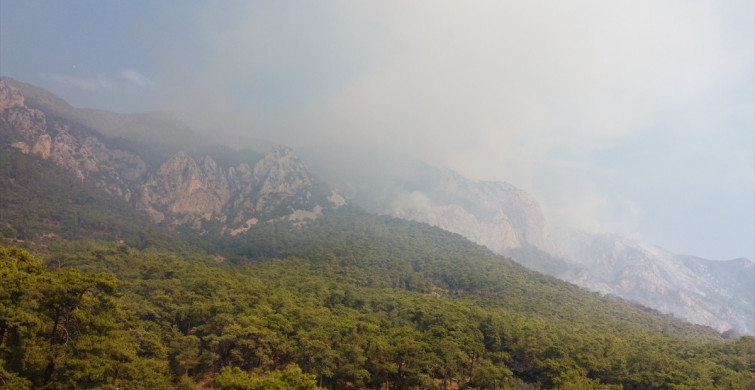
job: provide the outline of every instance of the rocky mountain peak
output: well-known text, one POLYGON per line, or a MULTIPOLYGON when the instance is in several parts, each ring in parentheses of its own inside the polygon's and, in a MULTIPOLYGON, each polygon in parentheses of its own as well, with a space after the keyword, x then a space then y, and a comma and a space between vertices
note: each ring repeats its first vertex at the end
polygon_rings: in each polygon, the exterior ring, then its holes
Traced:
POLYGON ((266 203, 274 199, 281 199, 289 198, 298 194, 306 198, 311 195, 309 192, 313 184, 311 176, 308 170, 297 156, 289 148, 277 146, 253 167, 253 179, 259 183, 257 187, 258 195, 258 206, 261 207, 261 203, 266 203))
POLYGON ((198 163, 184 151, 172 155, 155 173, 153 173, 142 186, 141 197, 138 207, 146 211, 155 222, 162 222, 169 218, 168 225, 175 226, 189 224, 194 228, 201 228, 202 221, 209 221, 217 216, 223 222, 219 215, 223 205, 228 201, 230 195, 224 175, 219 175, 214 162, 210 157, 206 156, 198 163))
POLYGON ((247 229, 259 221, 301 210, 311 210, 318 205, 322 207, 331 203, 325 196, 313 197, 315 182, 308 170, 291 149, 277 146, 251 167, 246 162, 225 169, 219 166, 211 156, 205 155, 195 160, 186 152, 177 152, 163 163, 146 181, 142 187, 142 196, 138 207, 148 212, 155 222, 176 226, 188 225, 202 231, 207 226, 219 223, 236 234, 247 229))

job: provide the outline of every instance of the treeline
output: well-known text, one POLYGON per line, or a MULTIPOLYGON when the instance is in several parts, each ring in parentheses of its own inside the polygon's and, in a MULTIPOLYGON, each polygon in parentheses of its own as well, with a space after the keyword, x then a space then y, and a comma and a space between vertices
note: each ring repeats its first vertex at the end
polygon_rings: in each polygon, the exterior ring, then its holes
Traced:
POLYGON ((528 271, 454 235, 423 225, 347 211, 331 214, 301 229, 282 222, 267 224, 224 244, 233 251, 208 255, 200 251, 183 255, 155 248, 140 250, 121 244, 87 241, 53 243, 43 262, 16 248, 0 248, 0 382, 4 388, 181 388, 254 389, 270 388, 521 389, 550 388, 700 389, 705 388, 748 389, 755 385, 755 337, 724 342, 715 331, 648 313, 628 303, 608 301, 551 278, 528 271))

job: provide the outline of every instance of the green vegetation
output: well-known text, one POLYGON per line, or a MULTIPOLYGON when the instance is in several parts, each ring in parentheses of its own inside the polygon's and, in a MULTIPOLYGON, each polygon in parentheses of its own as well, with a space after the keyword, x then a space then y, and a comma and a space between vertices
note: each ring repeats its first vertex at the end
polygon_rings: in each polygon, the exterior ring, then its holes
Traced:
MULTIPOLYGON (((691 325, 627 302, 608 299, 527 269, 451 233, 422 224, 371 215, 345 206, 301 227, 282 220, 261 223, 236 237, 162 231, 124 202, 72 177, 52 164, 4 146, 0 158, 0 356, 0 389, 87 389, 196 389, 363 389, 540 389, 755 389, 755 337, 726 340, 710 328, 691 325)), ((9 145, 13 135, 0 126, 1 145, 9 145)))
POLYGON ((123 244, 94 241, 53 241, 42 262, 19 249, 0 248, 0 379, 6 388, 215 388, 219 389, 410 388, 467 388, 512 389, 557 388, 693 389, 708 388, 747 389, 755 385, 755 337, 726 342, 715 331, 657 315, 627 303, 611 301, 521 267, 459 237, 425 225, 368 215, 352 209, 330 213, 302 229, 283 222, 262 224, 243 236, 214 243, 229 260, 197 251, 182 255, 156 248, 140 250, 123 244))

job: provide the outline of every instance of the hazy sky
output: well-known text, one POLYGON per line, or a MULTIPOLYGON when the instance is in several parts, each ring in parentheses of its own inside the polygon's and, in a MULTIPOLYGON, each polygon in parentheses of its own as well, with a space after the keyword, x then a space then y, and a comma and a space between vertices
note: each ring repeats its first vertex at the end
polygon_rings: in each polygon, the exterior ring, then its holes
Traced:
POLYGON ((755 255, 755 1, 738 1, 302 1, 298 2, 110 1, 0 1, 0 74, 47 88, 77 106, 126 111, 169 109, 218 134, 252 136, 294 146, 336 142, 411 151, 432 164, 449 166, 475 179, 508 181, 535 194, 554 223, 566 221, 589 230, 613 231, 642 237, 675 252, 721 259, 755 255))

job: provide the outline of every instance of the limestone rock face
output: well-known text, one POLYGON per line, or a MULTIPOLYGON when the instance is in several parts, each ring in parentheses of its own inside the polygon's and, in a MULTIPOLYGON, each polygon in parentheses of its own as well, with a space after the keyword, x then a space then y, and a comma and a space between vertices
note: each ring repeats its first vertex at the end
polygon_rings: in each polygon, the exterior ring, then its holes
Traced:
MULTIPOLYGON (((22 105, 20 106, 13 102, 2 102, 2 98, 13 94, 4 93, 0 98, 0 106, 6 107, 2 112, 2 116, 5 121, 17 130, 18 134, 23 138, 29 140, 35 140, 46 133, 47 128, 46 117, 41 111, 29 108, 22 105)), ((0 80, 0 90, 12 88, 3 83, 4 81, 0 80)))
POLYGON ((140 158, 132 153, 110 149, 94 134, 72 129, 70 125, 57 122, 49 122, 46 115, 39 110, 30 108, 24 105, 24 100, 19 91, 4 80, 0 80, 0 105, 3 109, 0 113, 0 119, 6 122, 18 138, 12 145, 20 151, 28 151, 44 159, 49 159, 57 165, 67 169, 81 180, 90 180, 109 193, 130 200, 134 185, 146 174, 146 166, 140 158))
POLYGON ((187 151, 180 151, 151 166, 135 153, 108 145, 108 138, 85 126, 70 119, 91 112, 85 110, 69 113, 67 121, 49 120, 45 112, 25 106, 24 96, 14 87, 4 80, 0 80, 0 119, 8 124, 14 137, 8 146, 22 153, 31 153, 65 168, 80 180, 89 182, 145 212, 156 222, 172 228, 187 226, 204 233, 212 230, 239 234, 259 221, 293 214, 312 217, 320 214, 324 207, 336 207, 343 204, 343 198, 336 193, 315 192, 317 184, 299 158, 288 148, 276 147, 252 166, 246 163, 223 168, 208 154, 195 159, 187 151))
POLYGON ((306 168, 289 148, 276 147, 252 167, 247 164, 242 164, 223 170, 209 155, 196 160, 184 152, 179 152, 168 159, 142 186, 142 194, 138 207, 145 210, 157 222, 165 222, 171 226, 188 225, 200 230, 207 221, 225 225, 237 233, 260 220, 273 216, 281 216, 302 209, 310 209, 316 205, 309 203, 312 196, 313 181, 306 168))
POLYGON ((547 221, 540 206, 533 196, 509 183, 471 180, 449 169, 434 167, 408 156, 374 149, 347 149, 335 147, 331 150, 304 150, 304 157, 318 175, 323 177, 350 201, 359 205, 369 211, 429 224, 464 236, 499 253, 509 249, 526 246, 549 247, 547 221))
POLYGON ((722 332, 731 329, 750 334, 755 334, 755 264, 745 259, 718 261, 674 254, 656 246, 616 235, 596 234, 572 232, 559 232, 552 238, 557 242, 558 254, 579 268, 553 275, 588 289, 634 301, 668 314, 696 323, 708 325, 722 332))
POLYGON ((449 169, 433 167, 410 157, 372 149, 356 150, 346 150, 335 148, 331 150, 318 150, 304 151, 304 156, 319 176, 323 177, 351 201, 370 211, 410 220, 427 223, 464 236, 499 253, 507 249, 525 246, 548 247, 548 227, 542 209, 533 196, 509 183, 471 180, 449 169))
POLYGON ((12 147, 18 150, 22 153, 25 154, 29 154, 31 151, 28 144, 25 142, 21 141, 18 141, 11 143, 11 147, 12 147))
POLYGON ((491 220, 480 219, 457 204, 449 204, 440 206, 426 205, 422 207, 396 208, 390 210, 388 214, 399 218, 421 222, 463 235, 473 241, 479 243, 484 243, 493 250, 501 250, 520 246, 521 242, 515 229, 505 214, 500 213, 491 220))
POLYGON ((497 252, 527 244, 540 247, 546 245, 547 230, 545 218, 540 207, 533 197, 524 191, 504 182, 476 182, 465 178, 451 171, 444 170, 437 184, 423 191, 416 191, 408 195, 409 201, 399 200, 394 207, 386 212, 397 217, 428 223, 465 236, 497 252))
POLYGON ((301 161, 296 157, 290 149, 283 147, 275 147, 272 151, 256 164, 253 169, 253 178, 255 183, 257 200, 254 208, 263 213, 269 213, 283 205, 295 206, 299 203, 304 203, 310 199, 313 182, 308 171, 301 161))
POLYGON ((210 157, 206 156, 198 163, 185 152, 179 152, 168 159, 142 186, 141 200, 138 206, 146 211, 157 222, 162 222, 169 216, 169 225, 174 226, 189 224, 195 228, 201 228, 201 221, 208 221, 215 217, 224 223, 224 219, 220 214, 223 206, 228 200, 230 196, 228 185, 224 175, 220 172, 216 164, 210 157))
POLYGON ((0 80, 0 112, 4 111, 9 108, 18 107, 24 107, 24 98, 18 89, 9 87, 4 80, 0 80))
POLYGON ((32 148, 31 152, 45 159, 49 158, 51 153, 52 147, 52 139, 49 134, 43 134, 38 137, 32 148))

